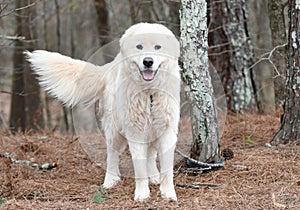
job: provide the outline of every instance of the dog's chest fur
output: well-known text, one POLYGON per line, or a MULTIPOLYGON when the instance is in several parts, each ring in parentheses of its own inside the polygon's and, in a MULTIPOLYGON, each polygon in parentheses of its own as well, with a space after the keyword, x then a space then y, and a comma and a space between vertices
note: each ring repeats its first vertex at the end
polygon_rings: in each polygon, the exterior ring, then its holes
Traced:
POLYGON ((176 121, 176 116, 177 111, 173 111, 176 109, 176 105, 174 101, 166 93, 162 92, 154 92, 150 93, 146 91, 147 92, 141 92, 137 94, 130 100, 126 118, 128 119, 129 126, 136 129, 140 132, 148 133, 152 133, 154 138, 160 135, 172 124, 176 121))

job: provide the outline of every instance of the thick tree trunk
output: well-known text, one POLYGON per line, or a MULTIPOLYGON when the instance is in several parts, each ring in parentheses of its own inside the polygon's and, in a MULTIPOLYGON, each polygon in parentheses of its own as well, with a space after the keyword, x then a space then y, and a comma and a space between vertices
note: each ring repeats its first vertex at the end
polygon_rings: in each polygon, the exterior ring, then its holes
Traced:
MULTIPOLYGON (((26 111, 25 109, 27 115, 26 120, 27 128, 35 129, 39 129, 44 128, 43 109, 40 94, 40 87, 34 73, 31 68, 28 62, 25 62, 24 70, 25 74, 25 90, 26 98, 25 96, 26 104, 26 111)), ((23 32, 23 36, 27 37, 28 40, 33 40, 37 37, 36 33, 36 29, 35 22, 36 14, 35 7, 33 7, 27 10, 27 18, 23 21, 23 25, 24 29, 23 32)), ((29 51, 33 51, 35 47, 35 42, 30 42, 32 43, 27 44, 25 49, 29 51)), ((24 1, 25 5, 31 2, 30 1, 24 1)))
POLYGON ((208 49, 207 32, 207 19, 206 15, 207 9, 207 5, 205 0, 182 0, 181 3, 180 17, 181 25, 181 36, 182 54, 183 68, 182 75, 187 96, 191 104, 192 110, 192 118, 193 144, 191 150, 191 158, 204 162, 218 162, 220 159, 219 136, 219 132, 213 95, 213 89, 211 79, 209 72, 209 67, 207 49, 208 49))
POLYGON ((252 73, 252 69, 249 69, 253 62, 253 51, 251 42, 249 38, 247 26, 246 22, 247 18, 247 9, 245 0, 226 0, 222 1, 210 1, 210 45, 211 47, 210 52, 210 56, 212 63, 218 71, 222 80, 227 99, 227 103, 229 110, 236 112, 247 110, 256 110, 257 107, 255 97, 254 82, 252 73))
MULTIPOLYGON (((17 41, 14 54, 14 62, 13 85, 13 90, 12 101, 11 105, 10 126, 12 130, 16 130, 20 129, 23 131, 26 129, 35 129, 44 127, 44 121, 43 117, 42 104, 40 98, 40 89, 37 81, 29 65, 25 60, 23 55, 23 51, 26 50, 32 51, 34 48, 34 44, 31 40, 35 37, 35 24, 33 21, 35 18, 35 7, 28 7, 30 8, 19 10, 16 17, 17 27, 17 34, 25 37, 27 42, 17 41)), ((24 7, 33 2, 24 0, 16 1, 16 8, 24 7)))
POLYGON ((271 143, 274 144, 284 143, 282 144, 291 143, 295 143, 300 145, 300 58, 300 28, 299 24, 300 20, 300 3, 296 0, 289 0, 289 4, 290 8, 289 12, 290 22, 289 30, 288 57, 288 70, 286 74, 285 102, 284 105, 284 112, 281 124, 281 127, 274 137, 271 143))
POLYGON ((247 18, 247 10, 245 0, 225 0, 222 4, 223 11, 224 15, 222 21, 224 31, 228 39, 231 44, 230 57, 230 61, 231 63, 229 71, 230 71, 230 75, 227 79, 225 90, 228 96, 228 100, 227 100, 229 108, 233 111, 252 110, 256 110, 257 106, 256 107, 255 94, 253 80, 252 69, 248 69, 253 63, 253 53, 252 44, 249 38, 247 26, 246 22, 247 18))
MULTIPOLYGON (((268 11, 269 15, 271 32, 272 42, 273 47, 276 47, 282 45, 287 42, 285 22, 284 7, 287 1, 285 0, 268 0, 268 11)), ((274 77, 275 96, 276 106, 278 107, 282 105, 284 101, 285 78, 286 65, 287 61, 286 59, 287 51, 286 47, 280 47, 273 55, 272 60, 276 67, 274 70, 274 74, 275 78, 274 77)))

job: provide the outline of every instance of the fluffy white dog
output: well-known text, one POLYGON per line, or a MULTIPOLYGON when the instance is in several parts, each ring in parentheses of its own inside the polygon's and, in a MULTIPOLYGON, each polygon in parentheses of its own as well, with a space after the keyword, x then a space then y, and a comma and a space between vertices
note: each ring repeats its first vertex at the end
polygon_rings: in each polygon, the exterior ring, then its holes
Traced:
POLYGON ((99 113, 97 113, 101 118, 101 126, 106 138, 107 148, 107 168, 104 183, 105 188, 113 187, 120 179, 119 162, 119 156, 128 145, 132 158, 136 184, 134 200, 142 200, 150 197, 149 182, 160 184, 161 197, 177 201, 173 180, 173 168, 174 152, 177 138, 180 107, 179 103, 180 99, 180 69, 178 65, 179 49, 179 43, 173 33, 161 24, 139 23, 130 27, 120 39, 120 51, 113 61, 103 66, 98 66, 84 61, 78 60, 56 53, 39 50, 25 53, 34 70, 39 76, 40 84, 49 92, 67 105, 72 107, 78 104, 91 104, 99 100, 99 113), (160 172, 155 162, 158 157, 160 172))

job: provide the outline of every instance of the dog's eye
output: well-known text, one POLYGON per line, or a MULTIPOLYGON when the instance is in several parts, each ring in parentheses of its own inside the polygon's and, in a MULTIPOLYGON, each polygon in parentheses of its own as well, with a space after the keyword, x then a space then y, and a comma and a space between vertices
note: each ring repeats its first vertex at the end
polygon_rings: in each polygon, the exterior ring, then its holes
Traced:
POLYGON ((140 44, 136 45, 136 48, 140 50, 144 49, 142 48, 144 47, 140 44))
POLYGON ((156 45, 155 44, 154 49, 157 50, 161 49, 161 45, 156 45))

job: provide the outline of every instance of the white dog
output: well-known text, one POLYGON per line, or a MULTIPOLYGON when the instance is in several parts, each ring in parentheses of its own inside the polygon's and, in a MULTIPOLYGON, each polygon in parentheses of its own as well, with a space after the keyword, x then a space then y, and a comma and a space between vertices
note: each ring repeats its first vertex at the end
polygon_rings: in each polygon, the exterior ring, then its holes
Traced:
POLYGON ((112 62, 102 66, 97 66, 87 62, 70 58, 57 53, 39 50, 25 53, 34 70, 39 76, 40 84, 49 92, 67 105, 72 107, 78 104, 90 104, 99 100, 99 114, 101 118, 101 126, 106 138, 107 148, 107 169, 104 182, 105 189, 112 187, 120 180, 119 163, 119 156, 128 145, 133 161, 136 185, 134 200, 142 200, 150 197, 149 182, 160 184, 161 197, 177 200, 173 182, 173 168, 174 152, 177 138, 180 107, 179 103, 180 97, 180 69, 178 65, 179 49, 179 43, 172 32, 161 24, 140 23, 130 27, 120 39, 120 51, 112 62), (159 157, 160 173, 157 167, 156 160, 159 157))

